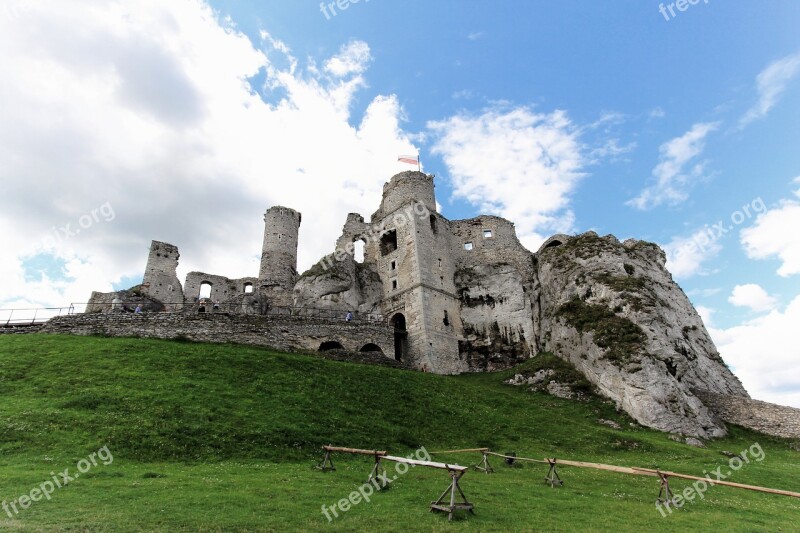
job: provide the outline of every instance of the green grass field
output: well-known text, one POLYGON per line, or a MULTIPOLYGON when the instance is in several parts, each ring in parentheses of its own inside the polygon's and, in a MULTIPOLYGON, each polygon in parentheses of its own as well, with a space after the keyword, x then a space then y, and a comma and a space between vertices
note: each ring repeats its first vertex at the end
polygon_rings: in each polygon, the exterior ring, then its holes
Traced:
MULTIPOLYGON (((665 434, 642 428, 598 397, 586 402, 564 400, 502 384, 514 371, 449 377, 331 361, 313 356, 276 353, 251 347, 150 340, 39 335, 0 336, 0 501, 16 502, 18 513, 0 511, 0 528, 36 531, 365 531, 611 531, 656 530, 798 531, 800 500, 717 486, 664 518, 654 506, 659 484, 655 478, 561 466, 564 487, 552 488, 543 482, 547 466, 531 464, 511 468, 493 459, 494 475, 469 470, 461 484, 475 508, 475 515, 459 514, 451 524, 443 514, 429 512, 429 505, 450 483, 445 471, 417 467, 400 476, 389 463, 389 477, 399 476, 389 487, 329 522, 321 512, 360 487, 372 468, 370 457, 334 455, 337 472, 321 473, 310 468, 322 458, 321 444, 388 450, 396 455, 408 455, 423 445, 428 451, 482 446, 527 457, 553 456, 566 459, 671 470, 699 476, 729 464, 723 450, 739 453, 758 443, 764 453, 762 462, 752 461, 730 475, 729 481, 800 491, 800 454, 785 441, 733 427, 730 436, 699 449, 672 441, 665 434), (80 460, 86 472, 49 496, 21 510, 18 499, 65 470, 77 474, 80 460), (621 431, 598 423, 600 418, 618 421, 621 431), (94 452, 96 466, 87 461, 94 452)), ((469 466, 479 462, 480 454, 433 457, 469 466)), ((553 362, 552 356, 540 356, 522 365, 529 370, 553 362)), ((672 488, 682 490, 691 482, 673 479, 672 488)))

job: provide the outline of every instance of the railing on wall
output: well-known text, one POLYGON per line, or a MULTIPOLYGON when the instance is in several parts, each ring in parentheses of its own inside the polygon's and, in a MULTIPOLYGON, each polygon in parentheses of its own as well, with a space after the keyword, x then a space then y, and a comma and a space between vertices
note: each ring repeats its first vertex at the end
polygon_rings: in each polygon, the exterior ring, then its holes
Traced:
MULTIPOLYGON (((308 318, 342 321, 348 321, 348 312, 344 310, 302 307, 268 306, 262 309, 243 310, 241 302, 218 303, 208 302, 174 302, 164 304, 165 310, 156 313, 183 314, 228 314, 262 316, 278 316, 308 318)), ((136 313, 137 302, 124 302, 118 303, 73 303, 66 307, 14 309, 0 309, 0 325, 8 327, 42 324, 55 317, 85 312, 87 308, 92 312, 101 313, 136 313)), ((382 315, 351 312, 350 321, 357 322, 383 323, 384 319, 382 315)), ((157 312, 147 310, 145 304, 140 312, 146 314, 152 314, 157 312)))
POLYGON ((31 326, 44 323, 54 317, 75 313, 75 307, 72 304, 67 307, 39 308, 26 308, 0 309, 0 325, 7 327, 20 327, 31 326))

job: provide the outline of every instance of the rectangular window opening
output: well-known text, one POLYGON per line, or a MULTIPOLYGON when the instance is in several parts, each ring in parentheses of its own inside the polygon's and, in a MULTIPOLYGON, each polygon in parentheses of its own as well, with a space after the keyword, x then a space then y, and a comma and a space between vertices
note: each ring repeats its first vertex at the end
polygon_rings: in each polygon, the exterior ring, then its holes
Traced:
POLYGON ((473 248, 473 243, 471 242, 468 242, 464 243, 464 249, 468 251, 471 251, 473 248))
POLYGON ((483 237, 486 238, 492 238, 493 236, 492 230, 488 229, 484 230, 483 231, 483 237))

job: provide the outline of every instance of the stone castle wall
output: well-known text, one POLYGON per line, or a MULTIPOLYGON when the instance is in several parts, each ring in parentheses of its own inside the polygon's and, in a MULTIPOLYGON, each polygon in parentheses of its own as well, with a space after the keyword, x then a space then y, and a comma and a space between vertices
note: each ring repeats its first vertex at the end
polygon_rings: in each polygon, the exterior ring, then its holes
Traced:
POLYGON ((357 352, 370 343, 377 345, 388 358, 393 358, 393 329, 383 324, 358 321, 350 322, 300 317, 237 315, 217 313, 189 314, 177 313, 109 314, 94 313, 72 315, 53 318, 39 330, 43 333, 82 335, 128 336, 168 339, 183 338, 199 342, 244 344, 262 346, 284 351, 306 350, 317 351, 323 342, 338 342, 348 351, 357 352))
POLYGON ((706 391, 694 390, 694 394, 699 397, 710 410, 724 421, 751 429, 766 434, 784 438, 800 439, 800 409, 773 404, 744 397, 719 394, 706 391))
POLYGON ((190 272, 186 278, 184 290, 187 303, 193 303, 198 301, 202 283, 211 283, 211 293, 209 297, 210 301, 215 302, 223 302, 229 300, 245 293, 245 289, 248 283, 255 290, 258 286, 259 280, 255 277, 248 277, 236 279, 230 279, 226 277, 199 272, 190 272))
POLYGON ((290 208, 276 206, 268 209, 264 216, 265 227, 261 261, 259 273, 259 279, 263 285, 280 287, 284 291, 291 292, 298 278, 297 267, 297 253, 299 228, 301 223, 301 214, 290 208))
POLYGON ((159 241, 152 240, 142 285, 142 292, 152 298, 162 302, 183 302, 184 298, 183 290, 177 276, 176 271, 180 255, 177 246, 159 241))

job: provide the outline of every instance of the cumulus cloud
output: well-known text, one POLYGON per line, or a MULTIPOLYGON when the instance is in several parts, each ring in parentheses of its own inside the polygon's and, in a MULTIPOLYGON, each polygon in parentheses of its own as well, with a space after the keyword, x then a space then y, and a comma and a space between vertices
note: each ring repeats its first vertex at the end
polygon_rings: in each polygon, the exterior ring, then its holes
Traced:
POLYGON ((775 310, 765 315, 728 329, 709 328, 709 332, 723 358, 732 368, 752 397, 761 400, 800 408, 800 345, 796 341, 796 329, 800 319, 800 295, 795 297, 783 312, 775 310))
POLYGON ((676 205, 688 199, 687 189, 695 182, 703 178, 705 169, 703 162, 694 162, 704 150, 707 136, 719 127, 719 122, 714 123, 696 123, 688 132, 661 145, 660 150, 660 162, 654 169, 652 173, 655 183, 642 190, 638 196, 628 201, 627 205, 643 210, 651 209, 662 204, 676 205))
POLYGON ((459 114, 441 121, 428 122, 428 127, 436 137, 432 152, 441 155, 448 170, 456 198, 462 198, 486 213, 499 215, 514 221, 521 241, 530 249, 536 249, 546 237, 546 233, 567 232, 572 229, 574 216, 569 206, 570 197, 582 176, 584 162, 578 137, 578 130, 563 111, 548 113, 536 113, 526 106, 509 109, 492 108, 478 115, 459 114))
POLYGON ((777 103, 791 81, 800 71, 800 52, 798 52, 773 62, 767 66, 756 78, 758 94, 758 100, 742 117, 739 122, 740 129, 756 120, 765 117, 777 103))
POLYGON ((676 236, 668 243, 662 246, 667 256, 666 268, 677 278, 686 278, 705 273, 703 266, 707 261, 717 256, 723 248, 706 226, 687 236, 676 236))
POLYGON ((298 263, 302 270, 332 248, 347 213, 373 209, 380 202, 382 183, 401 169, 396 154, 418 152, 399 124, 403 113, 395 95, 375 96, 362 116, 351 116, 351 102, 364 82, 370 55, 367 43, 351 41, 330 58, 320 58, 323 70, 296 61, 287 45, 264 31, 256 44, 199 0, 149 1, 138 2, 76 2, 48 4, 47 9, 31 4, 11 17, 0 17, 0 48, 14 52, 0 54, 0 173, 0 225, 14 230, 0 233, 0 306, 57 305, 87 300, 92 289, 110 291, 113 285, 141 278, 150 240, 162 240, 178 245, 181 251, 180 278, 192 269, 236 277, 257 274, 265 208, 284 204, 303 212, 298 263), (73 230, 82 217, 103 204, 114 206, 115 219, 98 221, 69 238, 53 240, 54 230, 70 223, 73 230))
MULTIPOLYGON (((786 277, 800 273, 800 234, 797 230, 800 226, 800 201, 792 199, 785 199, 780 202, 778 206, 760 215, 752 226, 741 230, 740 239, 748 257, 755 259, 764 259, 774 257, 780 258, 781 264, 777 272, 781 276, 786 277)), ((800 188, 794 194, 800 199, 800 188)), ((794 183, 800 183, 800 178, 796 178, 794 183)))
POLYGON ((777 299, 771 296, 760 286, 756 284, 745 284, 735 286, 728 300, 732 305, 739 307, 746 307, 757 312, 769 311, 775 308, 777 304, 777 299))

